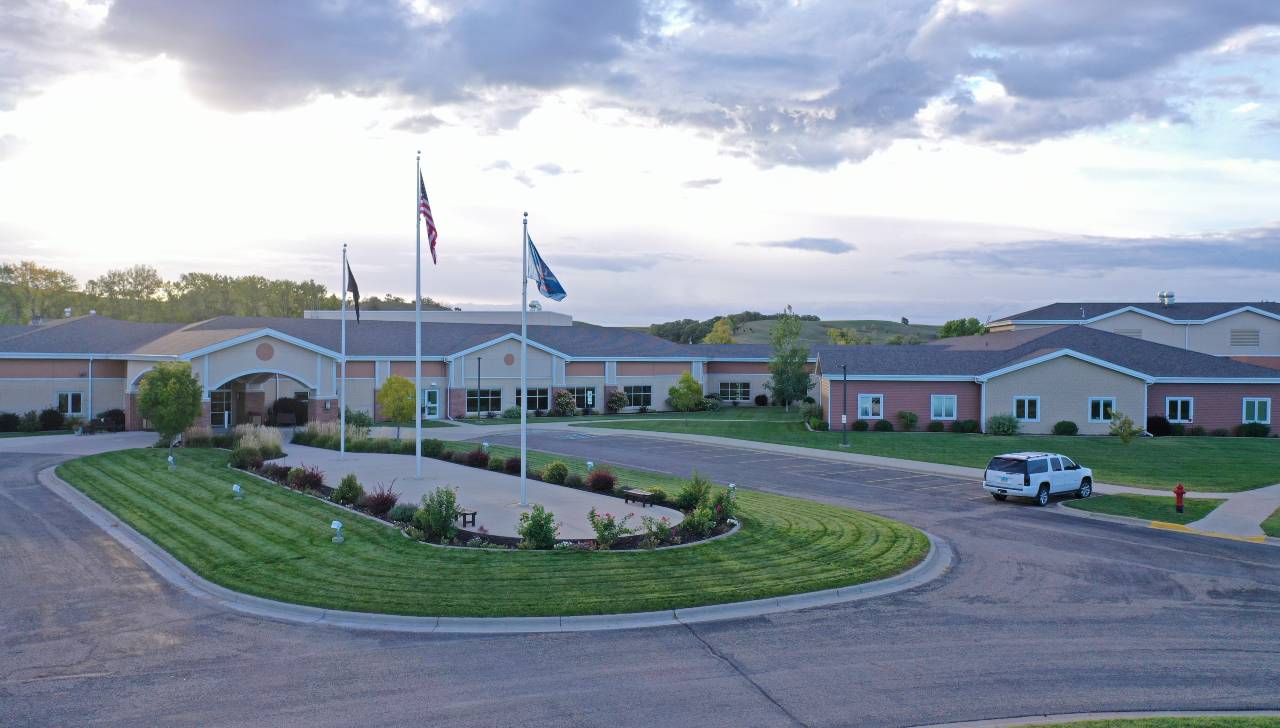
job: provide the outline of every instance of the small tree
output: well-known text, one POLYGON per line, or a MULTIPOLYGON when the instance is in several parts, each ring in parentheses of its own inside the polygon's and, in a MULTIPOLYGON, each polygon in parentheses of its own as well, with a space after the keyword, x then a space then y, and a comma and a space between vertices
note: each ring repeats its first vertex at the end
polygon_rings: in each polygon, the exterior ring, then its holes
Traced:
POLYGON ((138 413, 150 422, 162 439, 171 443, 176 436, 190 427, 201 413, 202 386, 193 375, 190 362, 160 362, 144 376, 139 386, 138 399, 138 413))
POLYGON ((687 370, 681 376, 677 384, 669 388, 668 393, 673 408, 683 412, 695 411, 700 408, 704 399, 702 387, 687 370))
POLYGON ((977 318, 969 317, 969 318, 950 320, 944 323, 939 329, 937 333, 938 338, 945 338, 978 335, 987 333, 987 329, 977 318))
POLYGON ((722 317, 717 319, 710 332, 703 338, 702 343, 707 344, 730 344, 734 343, 734 328, 733 323, 729 317, 722 317))
POLYGON ((868 335, 859 333, 856 328, 844 328, 835 327, 826 329, 829 341, 832 345, 868 345, 872 343, 872 338, 868 335))
POLYGON ((770 341, 773 351, 769 366, 771 381, 765 385, 772 393, 775 400, 780 401, 789 412, 790 401, 802 399, 806 395, 812 384, 807 368, 809 350, 797 343, 802 330, 801 320, 788 305, 784 312, 780 314, 770 333, 770 341))
POLYGON ((416 406, 413 383, 405 377, 393 375, 385 380, 382 388, 378 391, 377 398, 382 411, 383 417, 396 423, 396 438, 399 439, 401 423, 412 420, 416 406))
POLYGON ((1113 413, 1110 429, 1110 434, 1119 437, 1122 443, 1126 445, 1130 444, 1132 440, 1143 431, 1136 426, 1131 417, 1119 411, 1113 413))

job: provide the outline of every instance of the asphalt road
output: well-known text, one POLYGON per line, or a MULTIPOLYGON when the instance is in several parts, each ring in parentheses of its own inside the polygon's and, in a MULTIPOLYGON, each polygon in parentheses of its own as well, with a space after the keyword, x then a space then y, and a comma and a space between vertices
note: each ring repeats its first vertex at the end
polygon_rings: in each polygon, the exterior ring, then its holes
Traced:
POLYGON ((717 480, 848 505, 906 520, 950 541, 957 555, 951 573, 921 589, 865 602, 732 622, 622 632, 505 636, 413 635, 354 632, 271 622, 214 609, 160 582, 140 562, 34 481, 36 472, 63 456, 0 454, 0 725, 219 725, 682 726, 877 726, 1100 710, 1280 709, 1280 551, 1268 546, 1213 540, 1079 519, 1024 504, 997 504, 968 482, 876 468, 847 468, 825 461, 642 438, 531 432, 531 447, 682 474, 694 467, 717 480))

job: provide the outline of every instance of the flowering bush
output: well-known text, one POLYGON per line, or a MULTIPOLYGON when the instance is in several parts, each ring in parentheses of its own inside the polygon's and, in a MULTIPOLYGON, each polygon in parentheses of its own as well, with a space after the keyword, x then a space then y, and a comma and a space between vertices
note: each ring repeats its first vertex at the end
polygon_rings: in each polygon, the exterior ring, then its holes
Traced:
POLYGON ((718 492, 711 501, 711 510, 715 515, 717 524, 722 524, 732 518, 735 518, 737 513, 737 506, 735 494, 728 490, 718 492))
POLYGON ((302 491, 317 491, 324 486, 323 474, 318 468, 302 466, 290 469, 287 479, 287 485, 291 488, 302 491))
POLYGON ((609 513, 600 516, 594 507, 588 513, 589 522, 596 534, 596 545, 602 550, 607 550, 620 538, 634 533, 634 529, 627 526, 628 521, 635 516, 634 512, 620 519, 609 513))
POLYGON ((554 395, 552 411, 554 415, 564 417, 576 415, 576 401, 573 393, 566 390, 557 390, 554 395))
POLYGON ((644 537, 641 542, 642 547, 652 549, 667 543, 678 543, 679 539, 675 534, 668 517, 664 516, 657 518, 650 516, 643 516, 641 520, 644 531, 644 537))
POLYGON ((682 533, 691 538, 701 538, 709 535, 716 525, 716 517, 710 506, 702 505, 687 514, 680 526, 682 533))

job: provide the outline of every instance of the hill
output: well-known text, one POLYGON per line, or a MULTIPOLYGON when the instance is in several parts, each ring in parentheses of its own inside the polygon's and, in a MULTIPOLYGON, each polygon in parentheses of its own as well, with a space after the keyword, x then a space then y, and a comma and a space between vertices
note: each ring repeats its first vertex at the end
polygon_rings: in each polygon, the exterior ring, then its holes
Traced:
MULTIPOLYGON (((852 328, 859 334, 869 337, 872 344, 883 344, 898 335, 908 339, 913 336, 923 341, 936 339, 939 325, 903 324, 894 321, 874 320, 848 320, 814 321, 802 321, 802 330, 799 343, 810 345, 826 345, 830 343, 828 330, 833 328, 848 329, 852 328)), ((761 320, 742 323, 737 328, 734 335, 735 343, 764 344, 769 343, 769 332, 776 320, 761 320)))

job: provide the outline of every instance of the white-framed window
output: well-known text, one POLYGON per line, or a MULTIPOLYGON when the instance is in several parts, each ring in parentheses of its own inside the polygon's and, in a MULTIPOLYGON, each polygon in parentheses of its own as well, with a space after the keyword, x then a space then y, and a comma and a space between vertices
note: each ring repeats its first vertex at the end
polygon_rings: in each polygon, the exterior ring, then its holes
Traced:
POLYGON ((861 419, 879 419, 883 418, 883 410, 884 396, 881 394, 858 394, 858 417, 861 419))
POLYGON ((82 393, 78 392, 58 392, 56 396, 56 407, 58 411, 64 415, 83 415, 82 400, 82 393))
MULTIPOLYGON (((531 411, 548 410, 550 401, 548 388, 529 388, 529 397, 527 410, 531 411)), ((516 406, 519 407, 522 401, 522 392, 520 388, 516 388, 516 406)))
POLYGON ((501 389, 487 389, 468 389, 466 396, 466 407, 468 412, 484 413, 491 412, 497 412, 501 410, 501 389))
POLYGON ((749 401, 751 397, 750 391, 751 387, 749 382, 721 382, 719 385, 719 395, 721 400, 726 401, 749 401))
POLYGON ((1190 397, 1166 397, 1166 416, 1170 423, 1189 423, 1193 421, 1194 409, 1194 398, 1190 397))
POLYGON ((1243 403, 1242 422, 1247 423, 1253 423, 1270 424, 1271 398, 1244 398, 1243 403))
POLYGON ((594 408, 595 387, 572 387, 567 390, 574 396, 576 409, 581 409, 594 408))
POLYGON ((1088 401, 1088 421, 1091 423, 1107 423, 1111 421, 1116 409, 1116 399, 1113 397, 1091 397, 1088 401))
POLYGON ((1022 422, 1040 422, 1040 396, 1016 396, 1013 400, 1013 412, 1016 419, 1022 422))
POLYGON ((623 387, 624 395, 626 395, 629 407, 652 407, 652 385, 628 385, 623 387))
POLYGON ((931 395, 930 399, 931 405, 931 419, 936 421, 939 420, 955 420, 957 407, 957 395, 931 395))

